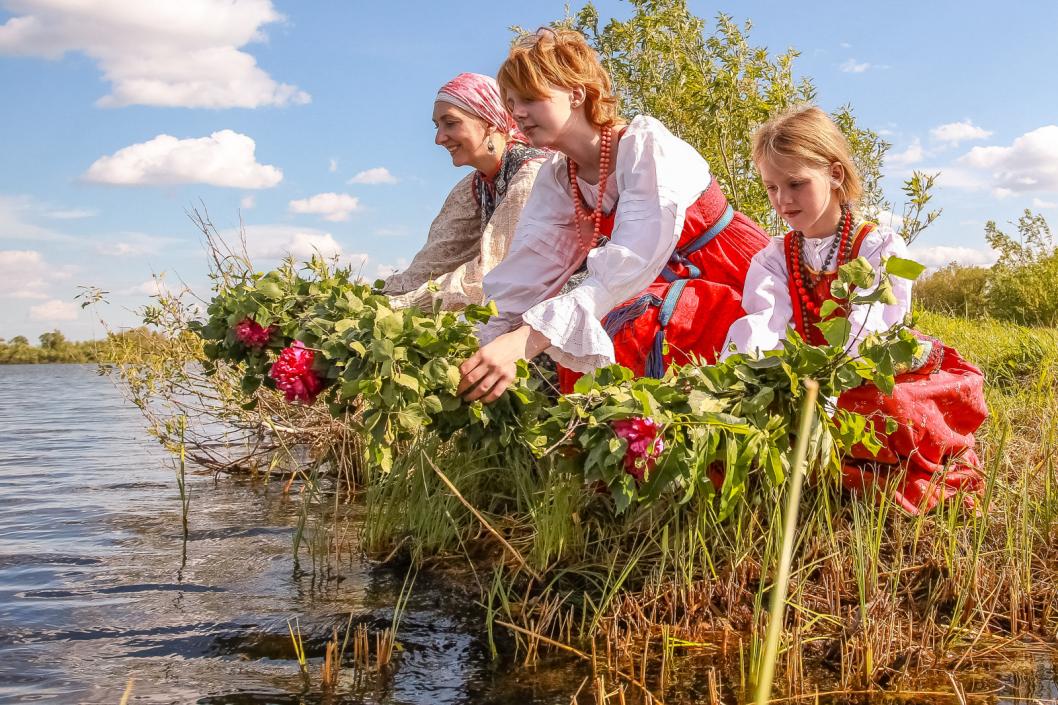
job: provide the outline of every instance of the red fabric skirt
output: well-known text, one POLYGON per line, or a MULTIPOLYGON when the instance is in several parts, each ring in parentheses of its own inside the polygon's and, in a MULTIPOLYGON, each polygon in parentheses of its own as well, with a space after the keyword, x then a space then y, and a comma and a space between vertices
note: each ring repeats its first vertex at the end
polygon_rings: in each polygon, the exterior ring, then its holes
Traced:
MULTIPOLYGON (((685 364, 695 358, 709 364, 715 363, 731 324, 744 314, 741 303, 746 274, 752 257, 769 243, 769 239, 758 225, 740 212, 728 213, 729 205, 715 181, 687 211, 682 232, 672 259, 661 276, 646 289, 614 309, 603 321, 613 339, 616 362, 632 370, 637 377, 649 374, 658 376, 672 364, 685 364), (700 249, 691 249, 699 237, 728 218, 729 222, 700 249), (663 311, 667 304, 670 309, 666 316, 663 311), (614 322, 621 315, 623 322, 614 322)), ((559 388, 564 393, 570 393, 580 374, 558 366, 559 388)))
POLYGON ((921 370, 897 375, 893 393, 887 396, 870 383, 848 391, 839 397, 837 407, 868 416, 884 446, 876 457, 860 445, 855 447, 844 467, 842 480, 845 487, 856 492, 881 489, 910 514, 932 510, 937 504, 961 493, 968 504, 972 504, 985 486, 980 462, 975 452, 975 433, 987 416, 982 373, 951 348, 934 340, 934 353, 921 370), (885 434, 886 416, 897 423, 892 434, 885 434))

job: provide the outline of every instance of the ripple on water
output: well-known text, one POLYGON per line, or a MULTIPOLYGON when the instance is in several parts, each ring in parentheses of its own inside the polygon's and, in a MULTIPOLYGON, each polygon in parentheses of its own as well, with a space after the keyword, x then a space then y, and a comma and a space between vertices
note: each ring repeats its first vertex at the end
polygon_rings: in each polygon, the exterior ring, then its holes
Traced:
MULTIPOLYGON (((132 675, 137 703, 335 703, 304 683, 294 660, 287 623, 296 615, 308 655, 318 660, 335 628, 344 629, 350 614, 374 630, 387 627, 403 578, 351 560, 331 579, 295 570, 290 551, 301 500, 260 485, 197 475, 188 476, 191 505, 186 542, 170 459, 144 434, 142 418, 92 366, 0 367, 0 578, 0 701, 54 703, 116 703, 132 675), (16 392, 30 384, 39 392, 30 406, 16 392)), ((443 704, 469 702, 466 696, 493 677, 484 645, 470 634, 462 604, 425 585, 414 593, 399 636, 403 648, 393 678, 348 683, 342 702, 443 704)), ((519 698, 520 705, 549 701, 519 698)))

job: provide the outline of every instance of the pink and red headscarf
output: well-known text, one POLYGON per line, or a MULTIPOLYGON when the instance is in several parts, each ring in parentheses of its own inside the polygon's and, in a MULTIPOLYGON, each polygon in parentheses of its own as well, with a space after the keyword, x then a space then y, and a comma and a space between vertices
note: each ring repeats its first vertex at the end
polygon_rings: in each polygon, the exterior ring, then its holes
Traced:
POLYGON ((459 75, 444 85, 438 92, 436 100, 451 104, 482 119, 504 133, 524 140, 513 119, 502 103, 497 82, 493 78, 480 74, 466 72, 459 75))

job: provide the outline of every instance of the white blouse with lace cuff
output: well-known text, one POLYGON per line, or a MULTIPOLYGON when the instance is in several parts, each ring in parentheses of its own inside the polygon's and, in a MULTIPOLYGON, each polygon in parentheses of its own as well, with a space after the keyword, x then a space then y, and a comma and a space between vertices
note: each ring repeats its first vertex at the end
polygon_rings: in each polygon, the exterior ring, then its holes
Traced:
MULTIPOLYGON (((620 140, 614 173, 608 181, 602 204, 607 211, 616 207, 614 229, 609 242, 588 252, 586 279, 572 291, 559 295, 560 290, 581 265, 579 245, 565 155, 555 154, 541 169, 520 219, 508 257, 484 277, 484 295, 495 302, 500 313, 477 331, 482 345, 525 323, 545 336, 551 345, 544 351, 562 366, 584 373, 614 362, 613 343, 599 322, 611 309, 648 287, 661 272, 680 238, 686 210, 710 184, 709 166, 693 147, 675 136, 657 120, 646 116, 634 117, 620 140)), ((587 205, 593 209, 598 200, 598 186, 578 178, 578 183, 587 205)))
MULTIPOLYGON (((779 349, 793 323, 793 305, 788 286, 788 275, 783 238, 773 238, 768 245, 754 256, 747 273, 742 303, 746 315, 734 322, 729 330, 721 358, 737 353, 759 354, 766 351, 779 349)), ((892 276, 892 285, 897 304, 853 305, 848 316, 853 337, 850 350, 854 353, 863 339, 870 333, 883 331, 900 322, 910 310, 912 281, 892 276)), ((869 261, 876 273, 874 288, 878 282, 883 259, 892 256, 907 257, 907 249, 903 239, 890 229, 876 226, 863 240, 858 254, 869 261)), ((805 239, 805 264, 819 272, 834 237, 805 239)))

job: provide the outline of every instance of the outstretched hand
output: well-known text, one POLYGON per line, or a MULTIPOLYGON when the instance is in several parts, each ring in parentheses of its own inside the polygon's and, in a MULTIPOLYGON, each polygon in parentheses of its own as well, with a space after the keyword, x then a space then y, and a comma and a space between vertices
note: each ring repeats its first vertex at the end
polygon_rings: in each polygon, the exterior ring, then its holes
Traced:
POLYGON ((481 348, 473 355, 460 365, 459 369, 461 376, 458 392, 466 401, 482 400, 485 404, 494 402, 504 393, 516 376, 516 362, 521 359, 531 359, 548 347, 549 343, 545 337, 526 324, 517 329, 502 335, 481 348))

